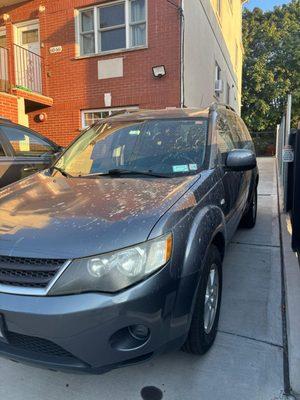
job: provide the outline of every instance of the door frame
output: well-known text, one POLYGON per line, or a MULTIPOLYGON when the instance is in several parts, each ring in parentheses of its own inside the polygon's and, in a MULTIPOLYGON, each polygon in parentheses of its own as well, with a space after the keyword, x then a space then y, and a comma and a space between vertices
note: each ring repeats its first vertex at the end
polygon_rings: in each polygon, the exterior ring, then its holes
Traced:
POLYGON ((0 27, 0 36, 5 36, 6 38, 7 35, 6 28, 7 27, 4 26, 0 27))
POLYGON ((15 65, 16 83, 21 86, 25 87, 32 90, 33 92, 37 92, 42 93, 43 82, 42 81, 41 50, 40 33, 40 23, 38 19, 29 20, 19 23, 14 24, 14 43, 16 44, 15 51, 15 65), (22 45, 22 33, 27 30, 31 30, 32 29, 38 29, 38 49, 35 51, 29 50, 22 45))
MULTIPOLYGON (((30 30, 34 27, 37 27, 38 29, 38 38, 39 44, 41 44, 40 37, 40 23, 38 19, 33 19, 35 20, 30 20, 19 23, 14 24, 14 35, 15 43, 19 46, 23 47, 21 37, 21 33, 26 30, 30 30), (27 28, 28 29, 23 29, 23 28, 27 28)), ((39 46, 39 51, 38 55, 41 55, 40 48, 39 46)))

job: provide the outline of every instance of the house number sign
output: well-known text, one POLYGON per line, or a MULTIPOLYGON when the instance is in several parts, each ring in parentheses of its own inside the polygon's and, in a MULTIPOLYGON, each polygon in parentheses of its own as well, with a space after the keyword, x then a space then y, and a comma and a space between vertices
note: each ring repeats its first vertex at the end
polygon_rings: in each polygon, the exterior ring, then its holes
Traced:
POLYGON ((62 46, 54 46, 56 47, 51 47, 49 50, 50 54, 52 54, 61 53, 63 49, 62 50, 62 46))

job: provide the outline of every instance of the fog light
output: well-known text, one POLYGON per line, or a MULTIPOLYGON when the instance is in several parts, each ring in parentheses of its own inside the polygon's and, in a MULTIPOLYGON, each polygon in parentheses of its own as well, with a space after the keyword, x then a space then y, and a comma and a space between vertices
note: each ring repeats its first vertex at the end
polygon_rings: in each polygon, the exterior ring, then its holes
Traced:
POLYGON ((149 328, 143 325, 133 325, 128 328, 130 333, 132 336, 134 338, 138 340, 144 341, 146 339, 150 336, 150 332, 149 328))

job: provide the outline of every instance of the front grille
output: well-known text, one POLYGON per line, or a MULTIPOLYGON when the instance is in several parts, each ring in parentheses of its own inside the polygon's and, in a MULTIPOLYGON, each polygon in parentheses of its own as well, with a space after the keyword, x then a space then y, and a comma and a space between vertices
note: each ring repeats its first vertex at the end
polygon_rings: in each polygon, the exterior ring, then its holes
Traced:
POLYGON ((45 355, 51 357, 74 358, 74 356, 56 344, 48 340, 36 337, 29 336, 16 333, 12 332, 7 332, 7 338, 10 345, 16 348, 21 349, 25 351, 45 355))
POLYGON ((58 259, 21 258, 20 257, 0 256, 0 284, 4 285, 28 288, 46 288, 50 282, 55 276, 66 260, 58 259))

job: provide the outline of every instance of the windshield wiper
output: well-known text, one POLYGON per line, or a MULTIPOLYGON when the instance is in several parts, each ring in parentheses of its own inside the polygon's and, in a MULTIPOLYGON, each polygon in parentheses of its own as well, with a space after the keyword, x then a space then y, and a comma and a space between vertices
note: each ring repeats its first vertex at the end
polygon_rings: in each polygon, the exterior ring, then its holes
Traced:
POLYGON ((171 178, 171 176, 167 174, 153 172, 149 170, 149 171, 128 170, 126 170, 128 169, 112 169, 105 173, 97 173, 85 175, 86 176, 82 175, 79 177, 84 178, 99 176, 109 176, 128 175, 144 175, 162 178, 171 178))
POLYGON ((74 177, 61 168, 54 166, 53 165, 52 170, 54 170, 59 171, 62 175, 68 178, 72 178, 74 177))

